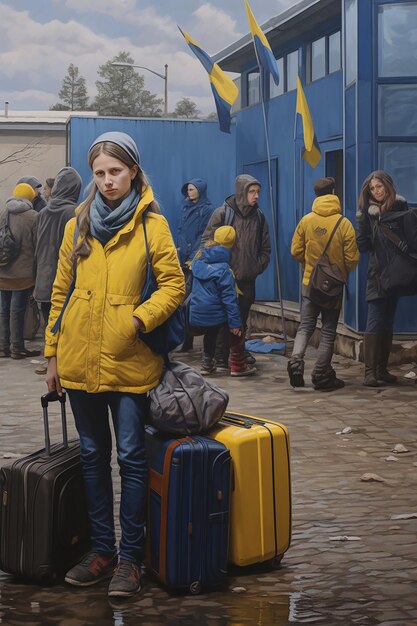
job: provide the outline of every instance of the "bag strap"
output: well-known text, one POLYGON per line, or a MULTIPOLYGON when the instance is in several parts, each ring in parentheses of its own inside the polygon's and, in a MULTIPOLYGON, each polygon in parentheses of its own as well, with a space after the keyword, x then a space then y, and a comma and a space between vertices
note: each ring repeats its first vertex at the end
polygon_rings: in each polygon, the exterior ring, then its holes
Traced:
POLYGON ((338 220, 334 227, 332 232, 321 255, 320 254, 320 258, 324 256, 335 234, 335 233, 339 226, 341 222, 344 218, 344 216, 341 216, 338 220))
MULTIPOLYGON (((60 313, 56 321, 51 330, 52 333, 55 334, 59 331, 64 313, 67 306, 69 302, 71 296, 75 288, 77 267, 77 259, 75 256, 73 263, 73 277, 70 285, 63 305, 60 313)), ((74 249, 77 242, 79 231, 77 224, 74 231, 73 244, 74 249)))
POLYGON ((417 258, 417 254, 412 253, 408 252, 408 244, 404 241, 389 228, 386 224, 379 222, 378 225, 381 230, 386 237, 403 253, 408 254, 406 255, 416 260, 417 258))

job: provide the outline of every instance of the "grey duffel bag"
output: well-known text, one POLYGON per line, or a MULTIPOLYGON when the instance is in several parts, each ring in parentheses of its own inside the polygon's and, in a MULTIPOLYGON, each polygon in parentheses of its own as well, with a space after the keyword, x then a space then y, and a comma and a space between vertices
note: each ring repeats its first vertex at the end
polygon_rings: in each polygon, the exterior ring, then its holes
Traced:
POLYGON ((222 418, 227 407, 229 398, 226 392, 213 383, 208 381, 194 368, 181 362, 170 362, 164 371, 159 385, 149 392, 150 403, 149 412, 149 421, 157 430, 177 435, 192 435, 206 432, 222 418))

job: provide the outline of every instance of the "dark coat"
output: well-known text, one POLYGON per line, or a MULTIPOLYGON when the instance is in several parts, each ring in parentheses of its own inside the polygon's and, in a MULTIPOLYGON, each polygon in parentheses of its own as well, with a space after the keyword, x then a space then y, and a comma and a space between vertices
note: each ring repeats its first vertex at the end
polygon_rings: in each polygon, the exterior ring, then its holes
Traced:
POLYGON ((237 176, 236 183, 236 194, 228 197, 222 206, 215 210, 203 235, 202 244, 213 238, 214 231, 225 223, 226 204, 232 209, 234 217, 231 225, 236 229, 236 240, 232 251, 231 268, 237 281, 255 281, 256 277, 264 271, 269 264, 271 248, 268 225, 264 216, 260 214, 258 206, 250 206, 246 204, 247 189, 254 184, 261 184, 249 174, 237 176))
POLYGON ((52 287, 57 268, 59 251, 63 236, 66 223, 75 215, 75 211, 82 184, 79 174, 72 167, 63 167, 56 176, 49 203, 39 212, 36 252, 36 282, 34 292, 35 299, 40 302, 51 302, 52 287))
POLYGON ((191 179, 182 186, 182 191, 184 198, 182 203, 180 219, 177 231, 176 244, 181 267, 184 267, 187 261, 192 261, 201 244, 201 237, 214 210, 213 205, 207 197, 207 185, 205 181, 201 179, 191 179), (197 189, 199 193, 199 200, 195 203, 188 199, 187 194, 188 183, 194 185, 197 189))
POLYGON ((241 322, 235 281, 230 268, 230 250, 222 246, 214 246, 202 249, 201 257, 192 263, 193 284, 192 288, 189 311, 189 320, 191 325, 195 327, 210 327, 227 323, 229 328, 241 328, 241 322))
POLYGON ((366 301, 387 297, 386 292, 382 289, 380 279, 382 263, 387 274, 393 266, 392 261, 395 255, 401 254, 394 244, 388 240, 379 227, 381 223, 389 227, 391 231, 408 244, 410 253, 417 251, 416 225, 417 223, 412 211, 408 211, 408 205, 404 198, 397 196, 397 198, 389 211, 379 214, 376 205, 370 205, 363 211, 357 211, 357 245, 361 253, 368 252, 369 256, 366 293, 366 301))

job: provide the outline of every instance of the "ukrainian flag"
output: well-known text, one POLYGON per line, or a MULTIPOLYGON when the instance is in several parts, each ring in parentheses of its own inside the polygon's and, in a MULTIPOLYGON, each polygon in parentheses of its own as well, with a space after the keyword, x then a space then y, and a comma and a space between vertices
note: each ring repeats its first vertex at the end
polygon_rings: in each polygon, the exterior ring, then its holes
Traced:
POLYGON ((273 80, 277 86, 279 83, 279 75, 277 63, 271 49, 268 41, 262 30, 260 28, 252 12, 247 0, 245 0, 246 9, 251 33, 256 51, 258 63, 267 71, 272 74, 273 80))
POLYGON ((303 128, 302 129, 302 136, 305 148, 303 153, 303 157, 313 169, 317 166, 321 159, 321 153, 315 133, 311 116, 306 98, 299 76, 297 76, 297 88, 296 111, 300 118, 297 117, 296 124, 297 131, 295 136, 298 137, 299 120, 301 119, 303 128))
POLYGON ((230 116, 232 106, 238 95, 238 89, 233 80, 222 71, 218 64, 214 63, 210 56, 185 32, 179 28, 187 43, 193 52, 200 61, 208 73, 211 87, 215 102, 221 131, 230 133, 230 116))

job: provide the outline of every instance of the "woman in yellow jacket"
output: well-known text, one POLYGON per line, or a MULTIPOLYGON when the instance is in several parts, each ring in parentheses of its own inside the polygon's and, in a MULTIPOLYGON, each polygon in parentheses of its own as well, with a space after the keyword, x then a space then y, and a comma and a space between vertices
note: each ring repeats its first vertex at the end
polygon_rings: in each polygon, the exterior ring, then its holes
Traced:
POLYGON ((163 359, 152 352, 138 337, 138 331, 146 333, 163 323, 181 302, 185 290, 183 275, 168 225, 154 200, 152 191, 141 168, 137 146, 130 136, 119 132, 108 132, 97 138, 89 149, 88 160, 93 173, 94 185, 88 197, 76 211, 77 217, 67 222, 52 294, 52 306, 46 333, 45 356, 48 360, 47 381, 49 392, 67 390, 79 435, 92 537, 92 551, 66 574, 66 582, 78 586, 88 586, 110 576, 109 596, 129 596, 140 590, 140 564, 143 558, 146 509, 146 485, 147 475, 144 440, 144 427, 146 412, 146 392, 158 384, 162 371, 163 359), (114 428, 121 479, 120 523, 121 537, 118 556, 116 551, 111 470, 111 435, 108 416, 109 408, 114 428), (159 287, 146 302, 140 302, 146 275, 146 254, 143 224, 144 218, 153 272, 159 287), (60 314, 73 277, 74 260, 77 266, 75 287, 64 312, 59 332, 54 334, 52 329, 60 314))

